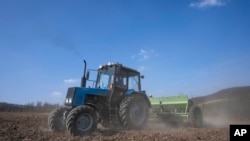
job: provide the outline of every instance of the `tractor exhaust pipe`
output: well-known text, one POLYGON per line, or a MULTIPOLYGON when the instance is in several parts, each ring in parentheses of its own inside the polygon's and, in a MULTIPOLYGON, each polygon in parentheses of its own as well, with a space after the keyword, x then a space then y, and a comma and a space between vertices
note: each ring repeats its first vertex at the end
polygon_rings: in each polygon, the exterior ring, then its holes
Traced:
POLYGON ((81 87, 86 87, 86 79, 87 81, 86 74, 86 65, 87 65, 85 60, 83 60, 84 64, 84 70, 83 75, 81 81, 81 87))

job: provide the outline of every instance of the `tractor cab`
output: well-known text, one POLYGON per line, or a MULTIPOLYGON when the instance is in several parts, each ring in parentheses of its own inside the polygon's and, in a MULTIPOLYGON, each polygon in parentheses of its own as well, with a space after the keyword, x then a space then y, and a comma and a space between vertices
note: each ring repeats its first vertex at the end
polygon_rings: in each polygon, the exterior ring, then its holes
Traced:
POLYGON ((95 88, 102 89, 107 89, 109 92, 107 96, 107 101, 111 107, 115 107, 125 96, 125 95, 129 94, 133 92, 141 92, 141 84, 140 79, 141 77, 139 72, 133 69, 126 67, 121 64, 116 64, 108 63, 107 65, 103 65, 99 67, 97 77, 95 88))
POLYGON ((139 72, 130 68, 125 67, 121 64, 112 64, 108 63, 110 64, 104 65, 99 67, 98 72, 96 84, 95 88, 108 89, 117 89, 130 90, 137 91, 137 92, 141 91, 140 78, 141 77, 139 72))

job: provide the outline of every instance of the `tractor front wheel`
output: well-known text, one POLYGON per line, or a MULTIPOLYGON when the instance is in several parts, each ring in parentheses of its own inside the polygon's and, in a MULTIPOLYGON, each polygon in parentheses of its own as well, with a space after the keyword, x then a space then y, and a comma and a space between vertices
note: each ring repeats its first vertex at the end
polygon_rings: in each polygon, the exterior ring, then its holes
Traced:
POLYGON ((60 107, 55 109, 49 114, 48 119, 48 123, 49 127, 53 130, 52 131, 58 132, 63 131, 66 129, 65 122, 65 118, 64 116, 66 115, 64 115, 67 110, 65 107, 60 107))
POLYGON ((134 129, 139 129, 143 127, 146 123, 148 119, 149 113, 149 106, 145 99, 142 96, 138 95, 132 95, 128 97, 123 98, 125 99, 120 103, 120 109, 119 113, 121 122, 125 128, 134 129))
POLYGON ((88 106, 84 105, 85 106, 81 106, 77 107, 70 111, 67 117, 66 124, 67 129, 70 133, 70 134, 75 136, 89 134, 93 132, 97 127, 97 117, 96 113, 94 109, 88 106))

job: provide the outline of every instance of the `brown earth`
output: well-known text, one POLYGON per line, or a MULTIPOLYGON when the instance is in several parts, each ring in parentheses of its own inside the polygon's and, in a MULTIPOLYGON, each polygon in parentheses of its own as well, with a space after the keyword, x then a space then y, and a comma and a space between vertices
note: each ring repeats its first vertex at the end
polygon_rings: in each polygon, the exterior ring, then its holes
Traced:
POLYGON ((45 141, 49 140, 54 141, 72 141, 85 140, 83 141, 92 140, 102 141, 105 140, 114 140, 125 141, 129 140, 158 141, 166 140, 169 141, 229 141, 229 131, 228 127, 206 127, 200 128, 184 127, 174 128, 164 127, 160 124, 149 127, 146 129, 137 131, 133 130, 117 129, 109 129, 99 128, 91 135, 81 137, 77 136, 75 137, 71 136, 68 132, 59 133, 55 133, 51 131, 48 127, 47 122, 47 118, 48 114, 38 113, 28 113, 0 112, 0 140, 3 141, 45 141))

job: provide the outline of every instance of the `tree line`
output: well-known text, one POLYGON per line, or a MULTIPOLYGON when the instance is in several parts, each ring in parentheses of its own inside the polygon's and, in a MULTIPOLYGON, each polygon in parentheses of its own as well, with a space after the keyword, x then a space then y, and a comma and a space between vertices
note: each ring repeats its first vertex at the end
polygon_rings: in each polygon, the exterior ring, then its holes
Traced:
POLYGON ((3 112, 49 112, 53 110, 53 109, 58 107, 62 105, 58 104, 53 104, 45 102, 44 103, 42 102, 32 103, 22 104, 24 105, 20 104, 13 104, 4 102, 0 102, 0 111, 3 112))

